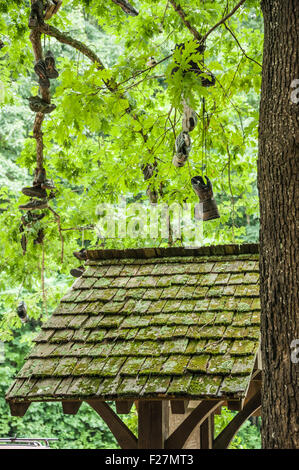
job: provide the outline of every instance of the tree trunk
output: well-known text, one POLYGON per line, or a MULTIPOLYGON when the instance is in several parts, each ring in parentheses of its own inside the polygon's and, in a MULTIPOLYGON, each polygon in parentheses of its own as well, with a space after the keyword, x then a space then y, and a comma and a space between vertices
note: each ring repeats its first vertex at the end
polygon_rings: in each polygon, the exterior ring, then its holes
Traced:
POLYGON ((299 0, 263 0, 261 4, 264 17, 265 35, 262 86, 260 110, 258 176, 258 182, 260 201, 260 257, 262 324, 262 358, 264 371, 262 409, 262 444, 264 448, 299 448, 299 395, 298 390, 299 368, 299 354, 292 354, 291 342, 299 338, 298 315, 298 282, 296 273, 298 238, 296 231, 296 217, 298 213, 299 195, 296 186, 297 163, 299 155, 299 69, 298 62, 299 40, 299 0))

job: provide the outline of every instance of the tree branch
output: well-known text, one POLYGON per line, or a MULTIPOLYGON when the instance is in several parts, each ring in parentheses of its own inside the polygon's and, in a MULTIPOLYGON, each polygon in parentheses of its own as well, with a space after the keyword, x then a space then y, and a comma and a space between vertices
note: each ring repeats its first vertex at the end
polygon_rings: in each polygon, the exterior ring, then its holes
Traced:
POLYGON ((180 5, 179 5, 173 0, 169 0, 172 5, 174 9, 178 14, 181 18, 183 22, 197 41, 202 41, 202 37, 199 33, 190 23, 186 18, 187 15, 180 5))
MULTIPOLYGON (((97 70, 105 70, 105 67, 100 58, 90 48, 80 41, 73 38, 66 33, 62 32, 56 28, 46 23, 42 23, 40 26, 40 32, 48 35, 55 38, 60 42, 69 45, 77 50, 90 59, 94 63, 97 65, 97 70)), ((117 88, 117 84, 112 80, 106 80, 108 81, 103 80, 107 88, 113 93, 117 88)))
POLYGON ((124 12, 132 16, 138 16, 139 12, 128 2, 125 0, 112 0, 112 2, 119 6, 124 12))
POLYGON ((234 9, 223 18, 215 25, 203 36, 202 41, 202 42, 206 42, 205 41, 210 34, 219 26, 229 19, 245 2, 247 0, 241 0, 234 8, 234 9))

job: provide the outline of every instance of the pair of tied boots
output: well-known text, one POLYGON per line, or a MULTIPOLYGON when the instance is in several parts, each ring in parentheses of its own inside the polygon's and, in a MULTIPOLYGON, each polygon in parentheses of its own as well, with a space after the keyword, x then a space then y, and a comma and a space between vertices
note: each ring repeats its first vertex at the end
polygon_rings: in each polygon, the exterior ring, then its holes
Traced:
POLYGON ((22 193, 27 196, 32 199, 26 204, 18 206, 22 210, 39 210, 48 208, 48 200, 55 197, 55 187, 53 181, 46 178, 46 172, 44 168, 36 170, 34 181, 32 187, 26 187, 22 189, 22 193), (47 190, 51 191, 48 195, 47 190))
POLYGON ((206 180, 206 184, 204 180, 201 176, 196 176, 191 179, 191 182, 194 192, 198 195, 200 203, 201 203, 202 213, 195 213, 195 218, 201 220, 206 221, 218 218, 220 217, 216 203, 214 199, 213 191, 211 182, 207 176, 205 176, 206 180))
POLYGON ((177 138, 175 143, 176 153, 173 158, 173 165, 176 167, 180 167, 184 166, 189 156, 191 148, 191 139, 188 132, 192 132, 196 126, 198 122, 197 115, 195 111, 183 100, 183 112, 182 127, 182 131, 177 138))
POLYGON ((56 68, 55 63, 55 58, 52 52, 49 50, 46 54, 44 59, 41 59, 37 61, 34 67, 34 69, 39 78, 39 86, 49 88, 50 86, 50 80, 48 79, 54 79, 58 78, 59 74, 56 68))

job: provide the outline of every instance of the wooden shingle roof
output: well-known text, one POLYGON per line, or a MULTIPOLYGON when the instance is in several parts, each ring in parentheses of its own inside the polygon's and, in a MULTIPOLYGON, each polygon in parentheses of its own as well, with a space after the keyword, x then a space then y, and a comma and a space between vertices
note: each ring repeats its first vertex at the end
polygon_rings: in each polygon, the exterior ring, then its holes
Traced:
POLYGON ((7 400, 12 402, 86 399, 95 398, 106 400, 149 398, 178 398, 194 399, 223 397, 229 399, 238 399, 245 396, 253 368, 260 338, 260 308, 258 278, 258 245, 229 245, 189 250, 181 248, 130 250, 94 250, 88 252, 87 269, 63 298, 51 318, 44 324, 34 347, 8 393, 7 400))

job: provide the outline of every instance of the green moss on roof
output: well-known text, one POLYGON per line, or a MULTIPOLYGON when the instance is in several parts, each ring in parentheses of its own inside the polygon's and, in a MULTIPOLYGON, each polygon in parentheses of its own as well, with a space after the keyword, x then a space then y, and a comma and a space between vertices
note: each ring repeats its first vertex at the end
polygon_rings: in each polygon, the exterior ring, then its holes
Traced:
POLYGON ((260 315, 258 257, 255 246, 232 246, 208 248, 186 251, 179 249, 153 249, 144 256, 142 251, 129 250, 127 259, 122 253, 113 250, 89 252, 94 260, 89 260, 87 269, 64 297, 52 316, 44 325, 36 340, 36 344, 8 393, 8 400, 40 400, 70 398, 99 397, 105 399, 132 397, 155 397, 180 396, 188 398, 218 397, 223 396, 237 398, 244 395, 248 385, 259 343, 260 331, 260 315))

